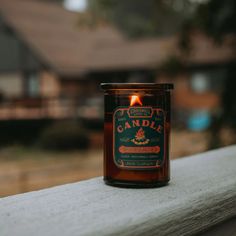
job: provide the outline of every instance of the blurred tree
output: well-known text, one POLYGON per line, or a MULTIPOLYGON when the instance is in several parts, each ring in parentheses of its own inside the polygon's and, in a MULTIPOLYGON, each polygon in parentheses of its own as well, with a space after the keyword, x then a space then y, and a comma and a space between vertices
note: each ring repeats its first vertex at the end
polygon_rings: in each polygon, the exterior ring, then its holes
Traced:
POLYGON ((128 36, 131 37, 140 37, 160 35, 167 35, 175 33, 180 30, 181 26, 185 19, 189 17, 195 9, 197 4, 193 3, 189 0, 127 0, 123 1, 117 0, 88 0, 88 7, 89 11, 93 13, 94 19, 99 21, 100 20, 111 22, 128 36))
POLYGON ((209 35, 214 36, 215 40, 222 39, 223 34, 224 35, 230 33, 235 33, 236 31, 236 1, 234 0, 212 0, 208 1, 204 4, 200 4, 197 9, 196 13, 193 19, 195 20, 195 24, 205 30, 209 35))
MULTIPOLYGON (((221 42, 222 38, 227 34, 236 34, 236 0, 223 0, 225 1, 217 0, 211 0, 206 4, 200 5, 196 13, 196 19, 200 19, 196 22, 198 22, 199 26, 203 28, 208 34, 214 37, 216 41, 221 42)), ((221 123, 228 125, 236 129, 236 94, 234 90, 236 87, 236 60, 227 66, 227 74, 226 78, 225 87, 222 96, 222 100, 223 114, 222 118, 221 123)), ((236 48, 234 44, 234 51, 236 48)))
POLYGON ((184 21, 182 28, 182 36, 180 40, 180 45, 183 50, 189 49, 189 36, 191 32, 194 28, 200 29, 210 36, 214 38, 216 42, 221 43, 224 35, 236 32, 236 0, 206 0, 196 6, 195 10, 189 18, 184 21))
MULTIPOLYGON (((200 29, 215 39, 216 42, 221 43, 224 36, 229 34, 236 35, 236 0, 210 0, 198 6, 194 15, 185 22, 183 28, 183 33, 180 42, 181 47, 185 49, 190 49, 188 44, 189 40, 188 38, 193 28, 197 28, 200 29)), ((236 85, 236 59, 227 65, 227 71, 225 80, 225 84, 221 98, 222 110, 222 115, 214 120, 212 127, 212 137, 210 143, 210 148, 214 148, 220 146, 220 141, 219 132, 222 126, 228 126, 236 130, 236 95, 235 91, 236 85)), ((234 40, 233 49, 236 55, 236 45, 234 40)))

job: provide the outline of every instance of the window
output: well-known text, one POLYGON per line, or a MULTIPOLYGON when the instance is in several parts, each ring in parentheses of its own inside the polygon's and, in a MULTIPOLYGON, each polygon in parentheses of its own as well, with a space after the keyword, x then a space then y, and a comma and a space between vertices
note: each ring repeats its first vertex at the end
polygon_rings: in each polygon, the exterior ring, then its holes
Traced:
POLYGON ((191 86, 194 91, 194 92, 201 93, 208 91, 210 88, 209 78, 206 73, 196 72, 198 73, 194 73, 192 76, 191 82, 191 86))
POLYGON ((39 96, 39 77, 37 73, 29 73, 28 76, 27 81, 28 79, 28 95, 31 97, 35 97, 39 96))
POLYGON ((194 92, 199 93, 201 93, 209 91, 220 92, 223 90, 224 82, 224 81, 226 77, 226 71, 223 69, 211 69, 207 70, 197 71, 192 73, 190 85, 194 92))

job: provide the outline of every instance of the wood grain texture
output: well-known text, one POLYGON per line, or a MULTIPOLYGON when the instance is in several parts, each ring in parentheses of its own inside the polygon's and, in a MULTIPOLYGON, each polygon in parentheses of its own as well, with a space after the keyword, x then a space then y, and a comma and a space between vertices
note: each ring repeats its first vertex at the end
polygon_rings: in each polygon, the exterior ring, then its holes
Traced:
POLYGON ((104 185, 102 177, 80 182, 13 196, 0 199, 0 236, 20 235, 24 236, 39 235, 49 236, 54 235, 72 236, 79 235, 179 235, 193 235, 236 215, 236 145, 220 149, 193 156, 172 161, 172 176, 170 184, 166 187, 151 189, 125 189, 112 187, 104 185))
POLYGON ((200 233, 194 236, 236 236, 236 217, 235 217, 233 218, 232 218, 214 226, 210 228, 206 231, 200 233))

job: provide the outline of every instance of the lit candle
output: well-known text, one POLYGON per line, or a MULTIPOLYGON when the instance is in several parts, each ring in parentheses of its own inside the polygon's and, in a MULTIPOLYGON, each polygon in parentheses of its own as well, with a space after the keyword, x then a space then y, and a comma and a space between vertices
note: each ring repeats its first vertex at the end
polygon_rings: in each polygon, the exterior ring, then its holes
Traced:
POLYGON ((170 90, 173 89, 173 84, 135 83, 127 83, 121 84, 117 83, 111 84, 106 83, 100 85, 105 92, 105 105, 104 144, 104 180, 106 184, 117 186, 132 187, 150 187, 161 186, 167 184, 170 178, 169 163, 169 144, 170 122, 170 90))

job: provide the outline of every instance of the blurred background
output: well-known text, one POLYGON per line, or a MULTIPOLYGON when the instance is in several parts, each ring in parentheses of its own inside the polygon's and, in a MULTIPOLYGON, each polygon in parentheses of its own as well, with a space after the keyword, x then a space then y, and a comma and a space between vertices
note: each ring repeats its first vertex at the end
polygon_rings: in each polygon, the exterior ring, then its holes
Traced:
POLYGON ((174 83, 171 147, 171 158, 173 159, 236 143, 236 26, 236 1, 230 0, 112 0, 0 0, 0 197, 76 181, 102 175, 103 113, 103 95, 99 87, 100 82, 139 82, 174 83))

